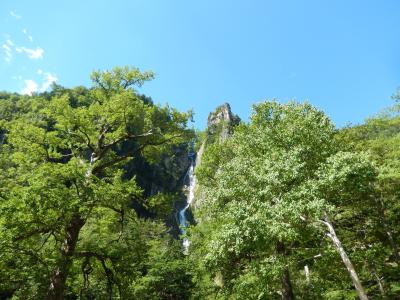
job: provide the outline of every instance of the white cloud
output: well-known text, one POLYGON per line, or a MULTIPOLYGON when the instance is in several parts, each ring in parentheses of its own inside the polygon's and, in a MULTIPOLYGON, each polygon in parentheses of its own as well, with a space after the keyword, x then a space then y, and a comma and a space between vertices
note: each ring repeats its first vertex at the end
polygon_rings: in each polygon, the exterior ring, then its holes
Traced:
POLYGON ((24 95, 31 95, 38 90, 38 85, 35 81, 31 80, 25 80, 25 86, 23 90, 20 93, 24 95))
POLYGON ((44 50, 43 49, 39 47, 35 49, 32 49, 24 47, 17 47, 16 50, 19 53, 25 52, 28 56, 29 58, 34 59, 38 59, 43 57, 44 50))
POLYGON ((38 48, 34 49, 24 48, 23 50, 28 54, 29 58, 34 59, 38 59, 43 57, 44 50, 42 48, 38 48))
POLYGON ((14 46, 14 43, 9 39, 7 39, 6 43, 10 46, 12 46, 10 47, 14 46))
POLYGON ((4 50, 5 56, 4 58, 6 62, 10 62, 12 58, 12 49, 8 43, 2 45, 2 49, 4 50))
MULTIPOLYGON (((38 83, 31 79, 25 80, 24 81, 24 88, 22 89, 20 93, 24 95, 31 95, 36 92, 44 92, 48 90, 50 86, 58 80, 58 79, 55 74, 52 74, 48 72, 43 72, 43 70, 39 69, 38 68, 37 73, 37 74, 41 75, 42 79, 42 82, 38 84, 38 83)), ((13 79, 17 80, 22 80, 21 74, 17 76, 12 76, 13 79)))
MULTIPOLYGON (((46 79, 42 84, 40 90, 42 92, 46 91, 51 85, 53 83, 57 81, 59 79, 56 76, 50 73, 46 73, 46 79)), ((38 74, 40 72, 41 70, 38 70, 38 74)))
POLYGON ((11 49, 9 45, 5 44, 3 44, 2 47, 6 52, 11 52, 11 49))
POLYGON ((18 20, 22 18, 23 17, 17 14, 13 11, 10 11, 10 15, 16 19, 18 20))
POLYGON ((27 37, 30 42, 33 42, 33 38, 32 35, 29 35, 27 30, 25 27, 22 31, 25 36, 27 36, 27 37))

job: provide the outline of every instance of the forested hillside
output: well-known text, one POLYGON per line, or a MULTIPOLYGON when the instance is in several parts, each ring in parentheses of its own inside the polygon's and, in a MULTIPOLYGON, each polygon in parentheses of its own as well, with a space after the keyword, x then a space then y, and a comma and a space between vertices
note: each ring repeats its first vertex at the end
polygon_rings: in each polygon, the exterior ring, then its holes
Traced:
POLYGON ((140 94, 137 89, 153 77, 153 73, 125 67, 92 74, 92 86, 71 88, 54 85, 51 91, 27 96, 3 91, 0 97, 0 299, 333 299, 400 299, 399 236, 400 232, 400 111, 397 105, 359 125, 337 129, 324 112, 307 103, 266 101, 254 105, 250 121, 244 122, 231 112, 228 103, 211 112, 205 132, 195 132, 191 124, 192 112, 180 112, 173 108, 156 104, 150 98, 140 94), (179 211, 184 207, 189 188, 186 177, 192 160, 196 159, 195 180, 190 182, 195 197, 189 208, 191 224, 187 230, 179 227, 179 211), (183 237, 190 241, 188 248, 182 246, 183 237))

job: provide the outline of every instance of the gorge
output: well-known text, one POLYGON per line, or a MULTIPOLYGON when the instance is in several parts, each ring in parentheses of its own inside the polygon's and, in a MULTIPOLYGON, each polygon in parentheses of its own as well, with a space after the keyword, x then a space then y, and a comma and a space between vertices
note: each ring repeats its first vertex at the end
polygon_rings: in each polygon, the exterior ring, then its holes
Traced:
POLYGON ((358 294, 361 299, 397 299, 399 295, 398 210, 398 175, 400 118, 396 116, 377 117, 359 126, 337 129, 324 113, 308 103, 267 101, 255 104, 250 120, 242 123, 226 102, 209 114, 206 130, 200 132, 191 127, 191 112, 182 113, 167 106, 161 106, 126 85, 148 80, 151 74, 140 75, 136 69, 117 68, 105 73, 94 72, 94 88, 80 87, 69 89, 57 86, 50 92, 29 96, 4 92, 0 94, 0 260, 0 299, 141 299, 145 300, 198 299, 354 299, 358 294))

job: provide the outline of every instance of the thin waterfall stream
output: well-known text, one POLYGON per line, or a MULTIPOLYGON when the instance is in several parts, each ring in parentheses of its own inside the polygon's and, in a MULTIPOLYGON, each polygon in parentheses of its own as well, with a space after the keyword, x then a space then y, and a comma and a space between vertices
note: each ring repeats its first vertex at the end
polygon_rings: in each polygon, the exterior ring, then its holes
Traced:
MULTIPOLYGON (((191 164, 186 175, 186 179, 189 185, 187 186, 186 187, 188 192, 187 194, 185 207, 180 210, 178 215, 179 221, 179 225, 182 236, 186 233, 186 229, 189 224, 186 214, 187 210, 192 202, 194 198, 194 191, 196 184, 196 179, 194 173, 195 164, 195 160, 193 156, 191 156, 191 164)), ((189 239, 186 237, 184 237, 182 243, 184 249, 184 253, 187 254, 190 243, 189 239)))

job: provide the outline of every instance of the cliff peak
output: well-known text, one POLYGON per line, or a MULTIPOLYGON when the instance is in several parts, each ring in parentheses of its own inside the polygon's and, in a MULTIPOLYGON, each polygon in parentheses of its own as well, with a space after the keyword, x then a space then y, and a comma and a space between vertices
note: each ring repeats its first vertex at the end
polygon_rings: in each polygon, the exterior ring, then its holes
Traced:
POLYGON ((232 114, 231 108, 229 103, 225 102, 225 103, 217 107, 214 112, 211 112, 208 117, 207 125, 208 129, 208 136, 216 136, 221 142, 227 139, 232 133, 232 127, 240 123, 240 118, 236 115, 232 114))

